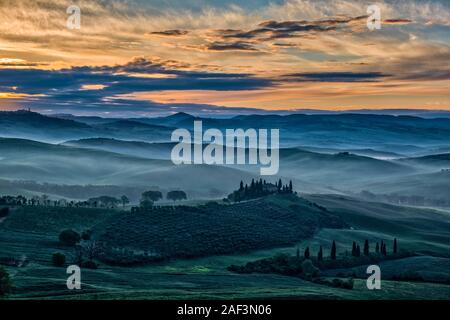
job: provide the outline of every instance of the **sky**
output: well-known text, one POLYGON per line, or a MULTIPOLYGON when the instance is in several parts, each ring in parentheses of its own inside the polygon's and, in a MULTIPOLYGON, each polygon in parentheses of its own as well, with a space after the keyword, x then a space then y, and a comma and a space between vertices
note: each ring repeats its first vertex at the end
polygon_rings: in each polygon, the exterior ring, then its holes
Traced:
POLYGON ((294 112, 305 109, 336 110, 371 109, 419 109, 450 110, 450 0, 386 0, 382 1, 318 0, 228 0, 84 0, 0 0, 0 110, 13 110, 25 108, 44 113, 68 113, 80 115, 121 116, 159 116, 181 111, 196 114, 228 114, 278 112, 294 112), (67 7, 77 5, 81 10, 80 29, 67 28, 67 7), (374 4, 380 8, 381 29, 368 29, 368 7, 374 4))

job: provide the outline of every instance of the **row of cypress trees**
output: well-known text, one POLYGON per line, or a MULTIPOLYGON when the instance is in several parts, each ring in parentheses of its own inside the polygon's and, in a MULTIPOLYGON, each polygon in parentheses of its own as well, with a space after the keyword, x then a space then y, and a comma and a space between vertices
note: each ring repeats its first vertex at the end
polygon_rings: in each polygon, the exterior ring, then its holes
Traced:
MULTIPOLYGON (((375 254, 381 254, 385 256, 387 255, 386 243, 382 239, 381 243, 377 242, 375 248, 375 254)), ((353 240, 352 249, 352 256, 357 257, 361 257, 361 252, 359 244, 353 240)), ((330 252, 330 260, 336 260, 337 250, 336 244, 335 240, 333 240, 330 252)), ((364 243, 363 252, 364 256, 369 256, 370 252, 370 248, 369 241, 366 239, 364 243)), ((321 245, 317 254, 317 261, 323 261, 324 256, 323 253, 323 248, 321 245)), ((398 250, 397 238, 394 238, 392 254, 397 254, 398 250)), ((304 252, 304 258, 309 259, 311 254, 310 252, 310 248, 307 246, 304 252)), ((297 249, 297 255, 296 253, 297 258, 300 258, 300 251, 301 250, 297 249)))

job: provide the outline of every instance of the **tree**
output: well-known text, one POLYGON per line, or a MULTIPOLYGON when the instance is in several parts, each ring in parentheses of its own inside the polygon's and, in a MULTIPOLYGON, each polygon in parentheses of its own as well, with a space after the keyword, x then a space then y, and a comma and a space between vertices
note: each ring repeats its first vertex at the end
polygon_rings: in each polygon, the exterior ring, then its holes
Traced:
POLYGON ((64 266, 66 259, 65 255, 61 253, 54 253, 52 256, 52 261, 53 265, 57 267, 61 267, 64 266))
POLYGON ((86 230, 82 232, 81 236, 82 240, 88 241, 88 239, 89 241, 92 235, 92 230, 86 230))
POLYGON ((305 258, 308 259, 310 258, 310 250, 308 246, 305 250, 304 255, 305 258))
POLYGON ((357 246, 355 241, 353 241, 352 246, 352 256, 356 257, 357 256, 356 252, 357 250, 357 246))
POLYGON ((145 209, 148 209, 152 207, 153 205, 153 201, 152 201, 148 199, 141 199, 140 204, 141 207, 145 209))
POLYGON ((141 201, 144 200, 149 200, 153 202, 155 202, 163 198, 163 196, 161 192, 159 191, 147 191, 143 193, 142 194, 141 201))
POLYGON ((382 240, 381 245, 381 253, 386 256, 387 255, 386 246, 386 245, 382 240))
POLYGON ((61 244, 68 246, 75 246, 79 241, 80 243, 81 238, 79 234, 77 232, 70 229, 68 229, 63 231, 62 231, 59 236, 59 240, 61 244))
POLYGON ((41 197, 42 205, 47 206, 48 206, 49 202, 49 198, 48 195, 44 194, 41 197))
POLYGON ((90 241, 85 248, 89 261, 92 261, 98 254, 100 250, 100 249, 96 241, 90 241))
POLYGON ((10 277, 8 273, 4 268, 0 266, 0 296, 6 295, 12 291, 12 283, 10 277))
POLYGON ((292 180, 290 180, 289 185, 289 192, 292 193, 293 191, 293 187, 292 180))
POLYGON ((356 257, 360 257, 361 253, 360 247, 358 243, 356 246, 356 257))
POLYGON ((244 185, 242 180, 241 179, 240 184, 239 191, 243 191, 244 189, 244 185))
POLYGON ((398 250, 397 240, 398 239, 394 238, 393 250, 393 254, 397 254, 398 250))
POLYGON ((94 207, 98 207, 96 206, 99 205, 103 207, 115 207, 122 201, 114 197, 106 196, 101 196, 99 197, 91 198, 87 200, 87 203, 92 206, 94 207))
POLYGON ((378 254, 380 253, 380 247, 378 241, 376 244, 375 252, 378 254))
POLYGON ((167 199, 170 200, 176 201, 179 200, 186 200, 187 198, 187 196, 185 192, 180 190, 176 190, 172 191, 169 191, 166 196, 167 199))
POLYGON ((363 251, 365 256, 368 256, 369 254, 369 243, 367 239, 366 239, 364 243, 364 247, 363 251))
POLYGON ((10 211, 9 207, 3 207, 5 208, 1 208, 0 211, 0 218, 3 218, 9 215, 9 209, 10 211))
POLYGON ((318 261, 323 261, 323 250, 322 246, 320 246, 318 254, 318 261))
POLYGON ((303 276, 309 279, 318 277, 320 274, 320 270, 316 267, 313 264, 311 260, 307 259, 301 264, 301 267, 303 276))
POLYGON ((122 195, 121 198, 122 205, 124 208, 126 204, 130 203, 130 202, 129 198, 125 195, 122 195))
POLYGON ((336 260, 336 244, 334 240, 333 239, 331 250, 330 256, 332 260, 336 260))

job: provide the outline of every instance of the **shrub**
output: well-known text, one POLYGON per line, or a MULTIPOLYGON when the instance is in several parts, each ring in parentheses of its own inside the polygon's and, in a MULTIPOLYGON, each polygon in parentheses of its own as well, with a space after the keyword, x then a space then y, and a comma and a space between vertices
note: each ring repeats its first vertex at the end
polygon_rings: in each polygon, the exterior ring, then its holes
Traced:
POLYGON ((86 241, 90 240, 92 235, 92 231, 90 230, 86 230, 82 232, 81 238, 86 241))
POLYGON ((352 278, 343 280, 344 279, 338 279, 336 278, 332 280, 332 286, 338 288, 349 289, 353 289, 354 282, 352 278))
POLYGON ((176 201, 179 200, 186 200, 187 198, 187 196, 185 192, 180 190, 181 191, 174 190, 176 191, 169 191, 166 196, 167 199, 170 200, 176 201))
POLYGON ((63 231, 62 231, 59 236, 59 240, 61 244, 68 246, 75 246, 79 241, 80 243, 81 238, 79 234, 77 232, 70 229, 68 229, 63 231))
POLYGON ((5 208, 0 208, 0 218, 4 218, 4 217, 8 216, 9 212, 9 207, 3 207, 5 208))
POLYGON ((0 267, 0 296, 6 295, 12 291, 12 283, 8 273, 4 268, 0 267))
POLYGON ((57 267, 61 267, 64 266, 66 259, 65 255, 61 253, 54 253, 52 256, 52 261, 53 265, 57 267))
POLYGON ((301 267, 303 276, 304 276, 307 278, 315 278, 319 276, 320 272, 318 268, 314 266, 311 260, 309 259, 305 259, 302 264, 301 267))

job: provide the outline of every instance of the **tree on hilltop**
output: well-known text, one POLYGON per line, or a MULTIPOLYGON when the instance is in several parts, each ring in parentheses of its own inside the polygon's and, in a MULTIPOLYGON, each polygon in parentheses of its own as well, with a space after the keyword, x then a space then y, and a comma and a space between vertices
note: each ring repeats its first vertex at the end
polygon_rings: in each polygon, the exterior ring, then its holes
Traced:
POLYGON ((175 190, 173 191, 169 191, 166 196, 166 199, 174 201, 181 200, 186 200, 187 198, 187 196, 185 192, 180 190, 175 190))

